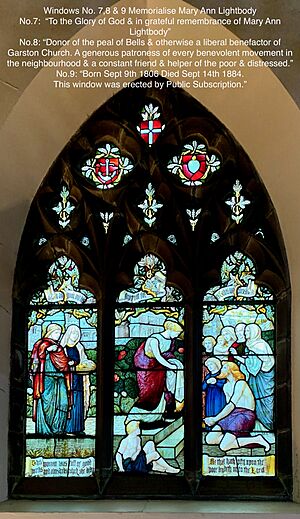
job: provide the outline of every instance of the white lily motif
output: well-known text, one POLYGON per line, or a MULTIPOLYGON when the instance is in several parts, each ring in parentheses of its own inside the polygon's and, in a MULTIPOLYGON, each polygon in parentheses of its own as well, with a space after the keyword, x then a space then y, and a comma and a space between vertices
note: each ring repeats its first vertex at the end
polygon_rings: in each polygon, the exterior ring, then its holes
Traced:
POLYGON ((59 216, 59 225, 63 228, 65 228, 70 222, 70 216, 71 212, 75 209, 75 206, 70 203, 69 198, 69 191, 66 186, 63 186, 61 191, 60 194, 61 200, 58 204, 57 206, 53 207, 53 209, 59 216))
POLYGON ((159 108, 158 106, 154 106, 151 102, 149 105, 145 105, 141 113, 142 118, 145 122, 147 120, 151 120, 158 119, 160 116, 159 108))
POLYGON ((100 212, 100 216, 102 220, 103 225, 105 233, 106 234, 108 233, 109 225, 112 218, 113 218, 114 214, 113 212, 100 212))
POLYGON ((194 209, 186 209, 187 214, 189 218, 190 223, 192 228, 192 231, 194 231, 199 219, 200 214, 202 209, 201 208, 197 209, 193 208, 194 209))
POLYGON ((242 186, 238 178, 233 186, 233 190, 234 194, 229 200, 225 201, 226 204, 230 206, 232 211, 231 218, 238 224, 241 222, 244 216, 243 211, 245 208, 247 204, 248 206, 251 202, 248 200, 242 195, 241 194, 242 186))
POLYGON ((157 211, 164 205, 156 201, 154 196, 155 194, 155 190, 152 185, 153 184, 149 183, 147 188, 146 189, 146 198, 143 202, 137 206, 142 209, 145 215, 144 220, 150 227, 155 223, 156 219, 156 215, 157 211))

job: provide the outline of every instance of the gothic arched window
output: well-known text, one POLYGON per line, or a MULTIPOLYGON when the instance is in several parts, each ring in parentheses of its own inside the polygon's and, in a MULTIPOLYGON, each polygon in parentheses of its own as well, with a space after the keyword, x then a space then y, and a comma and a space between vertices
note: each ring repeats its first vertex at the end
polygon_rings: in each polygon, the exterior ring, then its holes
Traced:
POLYGON ((199 103, 179 88, 169 88, 162 78, 162 90, 128 87, 113 97, 90 117, 57 158, 34 197, 24 230, 15 273, 12 354, 10 438, 10 490, 12 495, 59 495, 165 497, 243 496, 289 498, 291 489, 289 321, 290 291, 286 256, 275 209, 251 161, 226 128, 199 103))

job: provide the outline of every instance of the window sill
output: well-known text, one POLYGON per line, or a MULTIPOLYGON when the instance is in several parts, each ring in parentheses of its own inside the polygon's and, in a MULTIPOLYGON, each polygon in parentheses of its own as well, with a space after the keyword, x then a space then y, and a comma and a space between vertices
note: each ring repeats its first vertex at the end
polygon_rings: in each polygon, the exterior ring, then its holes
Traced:
MULTIPOLYGON (((300 504, 289 502, 274 502, 270 501, 264 502, 246 501, 241 502, 205 501, 143 500, 139 501, 129 500, 75 500, 8 500, 0 503, 0 511, 1 519, 11 519, 21 513, 23 518, 38 517, 41 513, 46 519, 48 512, 51 519, 55 519, 63 514, 67 518, 74 518, 74 513, 80 513, 80 519, 100 519, 109 514, 110 519, 120 518, 118 514, 122 513, 122 519, 132 519, 132 513, 139 519, 146 513, 148 519, 159 514, 178 514, 179 518, 184 513, 197 514, 201 513, 201 518, 220 519, 227 513, 236 518, 241 516, 256 517, 261 514, 270 514, 267 519, 284 519, 288 517, 300 518, 300 504)), ((193 515, 189 515, 189 519, 193 519, 193 515)))

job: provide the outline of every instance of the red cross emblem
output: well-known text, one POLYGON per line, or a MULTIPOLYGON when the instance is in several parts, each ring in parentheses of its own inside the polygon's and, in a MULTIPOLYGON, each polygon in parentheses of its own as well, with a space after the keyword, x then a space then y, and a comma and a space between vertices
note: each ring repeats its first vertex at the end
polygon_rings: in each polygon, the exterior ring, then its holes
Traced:
POLYGON ((140 132, 141 136, 146 143, 150 146, 156 141, 162 131, 162 126, 161 121, 160 121, 156 119, 154 120, 150 120, 142 121, 140 124, 140 132))

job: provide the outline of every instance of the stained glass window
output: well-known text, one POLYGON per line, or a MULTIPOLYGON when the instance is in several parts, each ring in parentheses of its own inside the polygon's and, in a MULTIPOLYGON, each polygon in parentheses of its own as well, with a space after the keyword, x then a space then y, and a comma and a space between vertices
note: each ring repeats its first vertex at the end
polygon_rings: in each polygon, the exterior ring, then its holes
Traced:
POLYGON ((205 183, 209 175, 220 169, 220 160, 216 154, 208 154, 207 149, 205 144, 195 140, 184 145, 180 155, 176 155, 168 162, 168 168, 173 174, 178 175, 180 179, 185 185, 198 186, 205 183))
POLYGON ((239 180, 236 180, 233 186, 233 194, 231 198, 225 202, 231 209, 231 216, 232 220, 239 224, 242 220, 244 216, 244 210, 251 202, 244 197, 241 193, 242 189, 242 186, 239 180))
POLYGON ((95 298, 90 291, 79 288, 79 272, 75 262, 66 256, 61 256, 48 269, 48 284, 47 288, 34 294, 30 301, 31 309, 28 316, 28 373, 26 435, 26 458, 25 477, 89 477, 95 472, 96 397, 97 391, 96 375, 97 347, 97 312, 95 306, 95 298))
POLYGON ((96 111, 74 136, 47 175, 34 198, 23 233, 15 276, 12 348, 9 491, 15 496, 45 496, 122 497, 245 498, 251 493, 254 498, 290 499, 291 488, 291 458, 289 330, 290 292, 286 258, 276 212, 256 170, 227 128, 202 106, 179 88, 124 89, 96 111))
POLYGON ((99 189, 110 189, 117 185, 121 180, 123 175, 125 175, 132 170, 134 166, 129 158, 121 155, 119 148, 108 143, 101 147, 99 147, 93 157, 87 160, 81 169, 81 173, 85 177, 99 189))
POLYGON ((59 225, 63 228, 67 227, 70 223, 71 214, 75 207, 70 201, 69 198, 69 191, 66 186, 63 186, 60 193, 60 199, 59 203, 55 206, 54 205, 53 210, 57 213, 58 217, 58 221, 59 225))
POLYGON ((157 215, 156 214, 159 209, 164 206, 155 199, 155 190, 150 182, 145 191, 146 197, 144 201, 137 206, 143 211, 144 215, 144 222, 151 227, 155 224, 157 215))
POLYGON ((209 289, 205 295, 204 300, 213 301, 236 300, 241 301, 258 300, 262 299, 271 300, 275 298, 267 287, 256 284, 256 273, 253 261, 240 251, 236 251, 236 252, 227 257, 223 263, 221 269, 221 284, 209 289))
POLYGON ((222 285, 212 288, 205 296, 206 303, 203 308, 203 345, 202 384, 204 406, 203 411, 203 474, 217 476, 275 476, 276 453, 274 428, 275 366, 275 306, 271 302, 273 297, 268 288, 257 286, 255 269, 252 261, 239 251, 226 259, 221 268, 222 285))
POLYGON ((167 285, 165 264, 153 254, 147 254, 134 267, 134 288, 120 292, 118 303, 132 303, 131 306, 117 306, 115 314, 114 414, 114 448, 115 470, 128 473, 147 473, 180 474, 184 468, 184 428, 183 419, 184 397, 184 345, 183 341, 184 325, 183 307, 177 304, 183 300, 179 290, 167 285), (155 302, 155 306, 148 307, 147 302, 155 302), (172 306, 164 306, 164 302, 172 302, 172 306))
POLYGON ((165 127, 160 118, 161 116, 158 106, 155 106, 151 103, 145 105, 141 112, 142 121, 140 123, 137 127, 137 129, 141 136, 144 141, 150 146, 154 144, 165 127))

